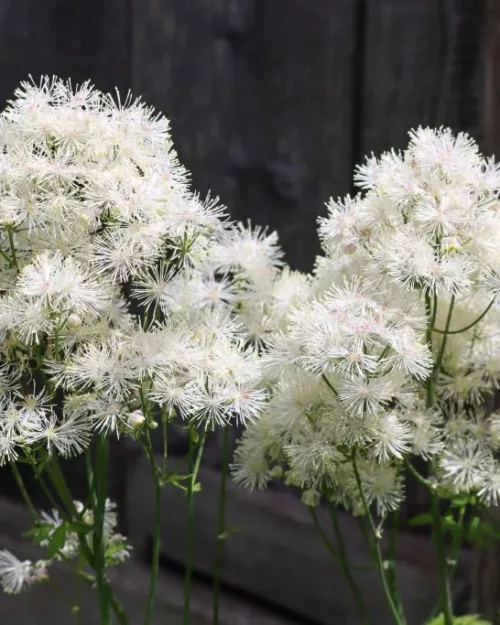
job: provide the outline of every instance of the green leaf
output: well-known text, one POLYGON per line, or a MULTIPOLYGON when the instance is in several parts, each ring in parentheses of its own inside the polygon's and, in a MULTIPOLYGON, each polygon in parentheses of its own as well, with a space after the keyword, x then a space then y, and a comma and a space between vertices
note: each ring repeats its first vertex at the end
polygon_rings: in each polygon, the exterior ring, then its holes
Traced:
POLYGON ((242 527, 238 526, 231 526, 217 536, 218 541, 219 540, 225 540, 234 534, 240 534, 244 533, 244 529, 242 527))
POLYGON ((36 523, 34 527, 27 531, 22 535, 33 539, 34 544, 39 544, 43 541, 49 539, 52 531, 52 526, 47 524, 40 524, 36 523))
POLYGON ((80 536, 83 536, 93 531, 93 526, 85 523, 82 523, 74 521, 72 522, 71 523, 71 530, 80 536))
POLYGON ((463 494, 461 495, 455 495, 451 498, 450 505, 454 508, 464 508, 469 505, 473 506, 476 501, 476 495, 469 495, 463 494))
POLYGON ((182 481, 190 479, 192 476, 192 474, 171 474, 167 479, 167 483, 177 484, 182 481))
POLYGON ((414 526, 433 525, 433 516, 429 513, 424 513, 414 516, 408 520, 408 524, 414 526))
POLYGON ((464 533, 463 529, 460 523, 456 520, 452 514, 447 514, 443 519, 443 526, 444 530, 455 536, 462 536, 464 533))
POLYGON ((50 539, 47 548, 47 558, 51 558, 55 556, 64 546, 66 541, 66 527, 64 523, 55 529, 50 539))

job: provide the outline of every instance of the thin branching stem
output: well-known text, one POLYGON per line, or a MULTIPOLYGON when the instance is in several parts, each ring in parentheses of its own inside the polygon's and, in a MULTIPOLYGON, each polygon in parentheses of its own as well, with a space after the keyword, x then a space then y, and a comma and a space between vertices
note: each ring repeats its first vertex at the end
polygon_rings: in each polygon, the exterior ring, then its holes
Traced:
POLYGON ((217 535, 214 578, 213 589, 213 612, 212 619, 213 625, 219 625, 219 607, 220 591, 223 567, 225 539, 228 538, 224 535, 225 527, 225 514, 227 475, 228 470, 230 433, 229 426, 223 426, 223 435, 221 455, 221 470, 217 520, 217 535))
POLYGON ((322 378, 330 389, 334 394, 337 397, 339 397, 339 394, 333 386, 326 376, 327 375, 322 374, 322 378))
POLYGON ((495 293, 495 295, 481 315, 474 321, 468 325, 458 330, 450 330, 448 329, 442 330, 432 327, 432 332, 434 332, 445 335, 450 335, 459 334, 464 332, 472 328, 480 322, 484 318, 491 308, 495 302, 497 297, 495 293))
POLYGON ((187 489, 187 516, 186 539, 186 554, 185 569, 184 592, 184 606, 183 625, 189 625, 190 619, 190 610, 192 583, 192 573, 194 549, 194 498, 196 481, 201 461, 206 435, 206 431, 204 431, 198 441, 198 449, 195 456, 195 444, 193 440, 193 433, 190 431, 189 442, 189 477, 187 489))
POLYGON ((390 611, 396 625, 405 625, 405 621, 398 609, 398 603, 393 596, 393 592, 388 581, 381 552, 379 533, 376 527, 368 504, 364 493, 361 478, 357 464, 356 457, 356 450, 353 450, 352 457, 352 464, 358 489, 365 514, 367 518, 371 534, 369 548, 373 555, 378 572, 381 579, 384 591, 390 611))
POLYGON ((329 511, 338 550, 339 561, 340 567, 356 601, 360 614, 360 618, 364 624, 370 624, 369 614, 362 594, 353 576, 341 529, 338 521, 337 512, 334 504, 329 503, 329 511))

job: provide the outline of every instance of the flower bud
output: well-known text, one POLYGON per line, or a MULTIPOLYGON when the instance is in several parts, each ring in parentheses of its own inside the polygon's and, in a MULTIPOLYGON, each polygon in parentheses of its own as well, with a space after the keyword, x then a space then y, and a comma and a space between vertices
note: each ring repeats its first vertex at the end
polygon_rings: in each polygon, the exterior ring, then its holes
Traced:
POLYGON ((306 506, 313 507, 318 507, 320 500, 320 493, 313 489, 303 490, 301 500, 306 506))
POLYGON ((66 322, 66 326, 70 329, 74 329, 78 328, 82 325, 82 321, 81 317, 77 314, 75 313, 71 313, 68 317, 67 321, 66 322))
POLYGON ((128 415, 127 422, 128 426, 134 429, 139 427, 145 422, 145 418, 142 410, 136 410, 128 415))
POLYGON ((455 253, 461 251, 462 247, 459 241, 456 237, 444 237, 441 241, 441 247, 444 252, 451 253, 455 253))
POLYGON ((275 465, 270 471, 269 474, 272 479, 279 479, 283 477, 283 469, 279 465, 275 465))

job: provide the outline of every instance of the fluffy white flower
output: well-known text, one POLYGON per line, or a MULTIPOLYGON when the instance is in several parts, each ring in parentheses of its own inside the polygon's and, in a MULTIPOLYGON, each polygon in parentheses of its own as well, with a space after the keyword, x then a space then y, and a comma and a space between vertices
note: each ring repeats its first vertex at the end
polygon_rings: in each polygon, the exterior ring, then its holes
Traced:
POLYGON ((491 470, 492 466, 492 456, 484 449, 477 445, 475 440, 470 441, 466 439, 461 439, 455 445, 445 450, 440 461, 440 466, 445 479, 458 491, 463 491, 467 492, 481 487, 485 477, 491 470))
POLYGON ((19 594, 33 585, 34 583, 42 581, 47 578, 46 568, 46 564, 43 560, 34 563, 28 560, 22 562, 10 552, 6 550, 0 550, 0 583, 5 593, 13 594, 19 594))

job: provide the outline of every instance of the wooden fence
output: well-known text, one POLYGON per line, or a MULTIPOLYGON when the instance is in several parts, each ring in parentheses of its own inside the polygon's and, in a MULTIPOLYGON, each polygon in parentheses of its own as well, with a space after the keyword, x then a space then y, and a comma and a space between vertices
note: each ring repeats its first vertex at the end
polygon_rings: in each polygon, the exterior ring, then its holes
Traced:
MULTIPOLYGON (((48 73, 71 78, 75 84, 89 78, 102 90, 130 90, 171 118, 174 139, 182 162, 192 171, 193 185, 203 194, 209 190, 218 195, 234 217, 277 229, 291 265, 297 268, 309 269, 317 252, 316 221, 329 197, 352 192, 352 169, 366 154, 405 146, 408 130, 419 125, 444 125, 470 133, 487 153, 500 147, 500 125, 494 112, 500 107, 500 62, 500 7, 499 0, 1 0, 0 5, 0 105, 7 100, 21 79, 48 73)), ((419 507, 414 494, 409 505, 419 507)))
POLYGON ((350 192, 353 166, 367 153, 405 146, 407 129, 419 125, 446 125, 470 132, 484 147, 483 118, 485 0, 2 0, 0 7, 0 103, 6 100, 21 79, 45 73, 71 77, 75 83, 90 78, 100 89, 130 89, 170 117, 181 161, 192 171, 194 186, 203 193, 210 189, 220 196, 235 217, 278 228, 292 266, 309 268, 317 250, 315 221, 328 198, 350 192))

